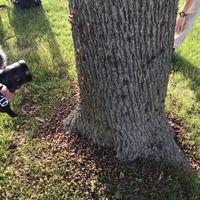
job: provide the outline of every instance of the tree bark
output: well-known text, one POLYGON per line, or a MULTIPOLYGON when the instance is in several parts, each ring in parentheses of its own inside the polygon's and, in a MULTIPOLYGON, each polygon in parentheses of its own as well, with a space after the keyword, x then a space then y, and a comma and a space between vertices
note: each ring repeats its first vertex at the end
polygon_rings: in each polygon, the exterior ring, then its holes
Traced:
POLYGON ((72 112, 64 122, 66 131, 75 131, 90 138, 99 145, 114 148, 119 159, 123 161, 132 161, 138 158, 145 158, 160 161, 164 160, 176 163, 181 163, 186 166, 188 165, 188 160, 179 148, 174 140, 175 133, 166 119, 164 107, 168 81, 170 72, 170 62, 172 54, 175 22, 177 7, 177 0, 111 0, 107 1, 103 0, 69 0, 70 16, 75 52, 81 103, 77 106, 76 110, 72 112))

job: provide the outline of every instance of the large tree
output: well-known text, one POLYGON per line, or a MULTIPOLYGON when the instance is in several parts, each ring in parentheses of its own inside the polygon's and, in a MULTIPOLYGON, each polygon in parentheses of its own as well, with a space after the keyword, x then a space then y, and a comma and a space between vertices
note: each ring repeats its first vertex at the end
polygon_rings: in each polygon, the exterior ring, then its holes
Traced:
POLYGON ((175 134, 173 130, 170 126, 166 117, 164 107, 170 70, 170 62, 172 54, 174 30, 178 0, 69 0, 70 16, 75 52, 81 102, 77 107, 67 118, 64 122, 66 131, 75 131, 90 138, 99 145, 113 148, 116 152, 117 157, 123 161, 132 161, 138 158, 152 159, 158 161, 164 160, 176 163, 181 163, 188 166, 188 160, 177 145, 174 139, 175 134))

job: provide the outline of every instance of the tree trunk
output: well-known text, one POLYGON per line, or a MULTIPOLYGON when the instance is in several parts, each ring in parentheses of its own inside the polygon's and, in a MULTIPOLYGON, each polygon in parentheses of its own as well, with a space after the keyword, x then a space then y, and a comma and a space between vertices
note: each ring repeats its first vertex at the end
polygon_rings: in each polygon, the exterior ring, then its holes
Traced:
POLYGON ((117 157, 123 161, 132 161, 138 158, 148 158, 158 161, 164 160, 176 163, 181 163, 186 166, 188 165, 188 160, 174 141, 175 134, 168 122, 165 115, 164 107, 168 81, 170 70, 170 62, 172 53, 175 21, 177 9, 177 0, 100 0, 69 0, 70 14, 70 20, 72 24, 72 31, 74 42, 76 61, 81 102, 78 106, 76 110, 72 112, 64 122, 66 131, 75 131, 90 138, 99 145, 115 148, 117 157))

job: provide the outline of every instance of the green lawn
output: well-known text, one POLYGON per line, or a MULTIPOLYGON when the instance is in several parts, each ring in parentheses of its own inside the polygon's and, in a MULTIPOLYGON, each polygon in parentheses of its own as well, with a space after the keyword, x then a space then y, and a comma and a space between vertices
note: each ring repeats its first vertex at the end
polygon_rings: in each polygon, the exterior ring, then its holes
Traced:
MULTIPOLYGON (((24 58, 33 75, 33 81, 27 84, 20 94, 16 95, 11 103, 13 108, 19 115, 15 120, 4 114, 0 114, 0 200, 27 200, 31 199, 44 200, 56 200, 119 199, 141 200, 145 199, 200 200, 200 174, 177 166, 158 164, 137 163, 132 165, 122 165, 115 160, 112 152, 100 149, 83 138, 77 139, 75 135, 64 134, 59 123, 55 118, 62 114, 62 106, 69 103, 71 95, 71 81, 76 78, 73 44, 70 25, 68 21, 68 6, 66 0, 43 0, 42 7, 33 8, 29 10, 14 9, 12 4, 9 9, 0 9, 0 43, 3 47, 8 57, 8 65, 24 58), (48 135, 43 135, 42 132, 49 133, 48 135)), ((172 115, 182 123, 183 127, 180 138, 185 146, 199 161, 200 157, 200 105, 199 101, 200 97, 200 46, 198 42, 200 31, 200 18, 194 28, 180 49, 175 51, 172 61, 172 69, 166 102, 166 114, 172 115)), ((1 0, 1 4, 9 5, 6 0, 1 0)))
POLYGON ((186 133, 182 136, 190 141, 188 143, 190 149, 195 144, 196 148, 195 153, 198 158, 200 158, 200 104, 199 99, 200 101, 200 43, 198 42, 200 31, 200 17, 191 32, 188 36, 183 44, 180 48, 176 50, 172 59, 172 71, 168 88, 168 95, 166 105, 166 112, 171 113, 181 118, 184 122, 184 126, 186 133))

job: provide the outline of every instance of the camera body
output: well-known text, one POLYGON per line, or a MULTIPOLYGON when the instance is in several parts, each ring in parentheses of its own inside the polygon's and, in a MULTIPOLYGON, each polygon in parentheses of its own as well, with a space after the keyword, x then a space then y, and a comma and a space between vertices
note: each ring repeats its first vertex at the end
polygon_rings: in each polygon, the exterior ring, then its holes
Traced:
MULTIPOLYGON (((21 60, 12 64, 8 66, 7 65, 7 59, 6 55, 0 45, 0 91, 2 88, 4 84, 10 91, 11 92, 13 92, 25 83, 28 82, 32 81, 32 77, 27 65, 26 64, 24 60, 21 60)), ((16 117, 17 115, 11 110, 9 101, 8 100, 4 95, 0 93, 0 112, 6 113, 8 114, 12 117, 16 117)))
MULTIPOLYGON (((21 60, 8 66, 6 68, 0 69, 0 83, 7 86, 8 89, 12 92, 13 92, 17 89, 21 87, 20 86, 27 82, 28 82, 32 81, 32 77, 30 72, 24 60, 21 60)), ((2 112, 6 113, 12 117, 16 117, 17 115, 11 110, 10 105, 6 97, 0 93, 0 112, 2 112)), ((4 64, 5 67, 5 61, 3 64, 4 64)))
POLYGON ((29 69, 24 60, 21 60, 17 62, 12 64, 3 69, 0 69, 0 83, 1 83, 7 86, 8 89, 12 92, 13 92, 17 89, 21 87, 20 86, 27 82, 28 82, 32 81, 32 77, 29 69))

